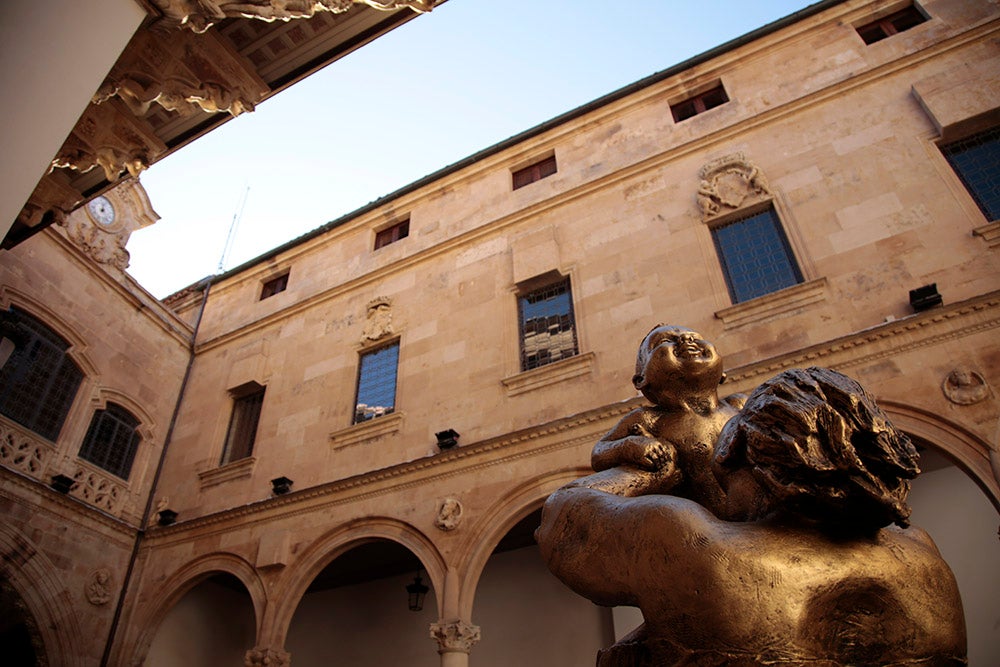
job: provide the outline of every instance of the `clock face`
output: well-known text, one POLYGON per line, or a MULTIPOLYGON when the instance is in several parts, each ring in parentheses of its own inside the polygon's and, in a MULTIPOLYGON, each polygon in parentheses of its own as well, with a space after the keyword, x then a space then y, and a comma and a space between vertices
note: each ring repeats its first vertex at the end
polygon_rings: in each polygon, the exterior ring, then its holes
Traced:
POLYGON ((115 221, 115 210, 113 204, 106 197, 100 196, 95 198, 88 203, 88 210, 92 218, 101 225, 109 226, 115 221))

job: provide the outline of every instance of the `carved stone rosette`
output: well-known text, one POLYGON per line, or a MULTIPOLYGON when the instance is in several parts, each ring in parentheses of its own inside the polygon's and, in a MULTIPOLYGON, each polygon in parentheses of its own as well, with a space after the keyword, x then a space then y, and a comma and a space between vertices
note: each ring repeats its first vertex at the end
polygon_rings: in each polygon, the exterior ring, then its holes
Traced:
POLYGON ((748 160, 743 153, 739 152, 710 161, 699 170, 700 182, 697 195, 697 200, 704 221, 728 210, 734 210, 760 199, 771 196, 769 185, 757 166, 748 160))
POLYGON ((281 649, 276 649, 268 647, 255 647, 245 653, 244 663, 245 667, 290 667, 291 663, 291 658, 290 653, 281 649))
POLYGON ((473 646, 481 639, 481 630, 479 626, 473 625, 460 620, 436 623, 430 624, 430 637, 437 641, 439 654, 454 652, 469 653, 473 646))

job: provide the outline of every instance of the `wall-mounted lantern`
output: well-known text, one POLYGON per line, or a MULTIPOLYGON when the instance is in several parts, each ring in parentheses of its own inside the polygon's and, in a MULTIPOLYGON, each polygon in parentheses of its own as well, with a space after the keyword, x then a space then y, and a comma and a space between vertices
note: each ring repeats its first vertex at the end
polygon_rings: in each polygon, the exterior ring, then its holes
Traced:
POLYGON ((429 588, 422 583, 422 579, 418 573, 412 583, 407 585, 406 588, 408 595, 408 607, 410 611, 422 611, 424 599, 429 588))
POLYGON ((288 478, 283 476, 271 480, 272 492, 276 495, 282 495, 289 492, 294 482, 288 478))
POLYGON ((449 449, 457 445, 460 434, 452 429, 447 429, 436 434, 438 448, 442 450, 449 449))

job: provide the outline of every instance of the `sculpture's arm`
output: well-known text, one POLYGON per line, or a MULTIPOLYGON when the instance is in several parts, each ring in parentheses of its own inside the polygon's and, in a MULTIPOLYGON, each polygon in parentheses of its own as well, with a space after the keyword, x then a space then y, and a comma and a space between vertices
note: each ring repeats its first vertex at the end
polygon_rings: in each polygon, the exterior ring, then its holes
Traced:
POLYGON ((684 589, 675 581, 683 580, 689 567, 685 554, 695 542, 686 538, 693 534, 712 536, 717 532, 713 527, 717 521, 705 510, 692 501, 670 496, 647 496, 639 498, 623 498, 579 485, 571 485, 554 492, 545 503, 540 528, 535 533, 541 552, 551 571, 573 590, 600 605, 639 605, 643 594, 655 589, 660 596, 671 596, 671 591, 684 589))
POLYGON ((647 409, 640 408, 631 412, 624 417, 606 434, 598 441, 592 451, 591 466, 597 472, 625 465, 634 466, 647 471, 658 471, 674 462, 675 446, 671 443, 654 436, 647 422, 647 409))

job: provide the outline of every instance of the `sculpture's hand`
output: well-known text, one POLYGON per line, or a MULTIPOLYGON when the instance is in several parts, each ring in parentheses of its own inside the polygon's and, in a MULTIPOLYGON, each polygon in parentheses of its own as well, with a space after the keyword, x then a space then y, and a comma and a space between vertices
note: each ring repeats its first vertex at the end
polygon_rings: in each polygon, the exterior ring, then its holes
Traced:
POLYGON ((669 464, 673 462, 675 449, 673 445, 665 443, 660 440, 642 436, 630 436, 623 439, 618 446, 622 464, 630 464, 647 471, 660 471, 669 464))

